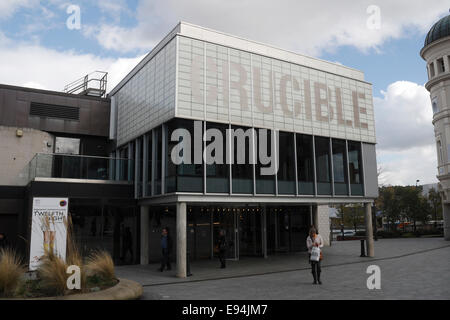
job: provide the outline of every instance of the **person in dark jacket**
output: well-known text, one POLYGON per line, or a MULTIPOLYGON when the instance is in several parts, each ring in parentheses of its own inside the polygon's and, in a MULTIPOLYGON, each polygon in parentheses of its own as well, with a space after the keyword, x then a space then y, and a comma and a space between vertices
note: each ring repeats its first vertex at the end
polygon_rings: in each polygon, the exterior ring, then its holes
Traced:
POLYGON ((127 257, 127 253, 130 252, 131 257, 131 261, 133 261, 133 239, 130 227, 126 227, 123 235, 122 246, 123 246, 122 251, 122 255, 123 255, 121 259, 124 261, 125 261, 127 257))
POLYGON ((162 231, 161 240, 162 258, 161 262, 161 266, 158 270, 163 273, 165 267, 167 267, 167 270, 171 270, 170 260, 170 256, 172 249, 172 240, 169 234, 169 230, 166 226, 162 231))
POLYGON ((218 239, 217 244, 219 259, 221 264, 221 268, 226 268, 226 261, 225 259, 226 255, 227 243, 224 230, 220 230, 218 239))
POLYGON ((6 249, 8 246, 8 244, 6 236, 4 233, 0 233, 0 249, 6 249))

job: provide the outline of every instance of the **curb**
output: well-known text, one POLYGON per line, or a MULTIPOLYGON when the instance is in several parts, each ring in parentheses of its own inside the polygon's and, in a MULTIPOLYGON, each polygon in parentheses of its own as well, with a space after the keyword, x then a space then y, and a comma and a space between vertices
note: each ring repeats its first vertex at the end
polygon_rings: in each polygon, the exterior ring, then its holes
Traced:
POLYGON ((101 291, 95 292, 68 295, 64 296, 45 297, 37 298, 22 298, 4 299, 7 300, 137 300, 142 296, 143 292, 143 287, 138 283, 134 281, 126 279, 118 279, 119 283, 112 287, 101 291))

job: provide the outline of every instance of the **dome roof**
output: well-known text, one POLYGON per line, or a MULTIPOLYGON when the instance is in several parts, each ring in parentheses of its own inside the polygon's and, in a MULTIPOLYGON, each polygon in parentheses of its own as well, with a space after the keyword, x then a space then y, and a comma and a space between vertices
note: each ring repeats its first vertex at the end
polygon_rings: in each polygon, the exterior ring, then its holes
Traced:
POLYGON ((425 38, 424 47, 440 39, 445 37, 450 36, 450 15, 447 16, 442 18, 433 25, 425 38))

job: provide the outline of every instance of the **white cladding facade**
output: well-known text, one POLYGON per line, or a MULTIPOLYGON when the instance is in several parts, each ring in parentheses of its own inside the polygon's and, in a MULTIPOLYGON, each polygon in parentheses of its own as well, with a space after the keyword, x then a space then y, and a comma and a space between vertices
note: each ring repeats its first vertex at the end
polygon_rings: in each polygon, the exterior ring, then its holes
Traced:
POLYGON ((362 72, 340 65, 305 56, 185 23, 179 23, 133 70, 110 94, 112 98, 112 138, 116 138, 119 147, 174 117, 202 120, 286 131, 365 142, 369 144, 376 144, 371 83, 364 82, 364 76, 362 72))
POLYGON ((112 126, 117 128, 113 135, 117 140, 118 145, 125 143, 141 135, 175 116, 176 72, 176 38, 173 38, 170 42, 166 43, 150 60, 113 95, 111 100, 112 108, 111 116, 116 115, 115 119, 111 121, 112 126))

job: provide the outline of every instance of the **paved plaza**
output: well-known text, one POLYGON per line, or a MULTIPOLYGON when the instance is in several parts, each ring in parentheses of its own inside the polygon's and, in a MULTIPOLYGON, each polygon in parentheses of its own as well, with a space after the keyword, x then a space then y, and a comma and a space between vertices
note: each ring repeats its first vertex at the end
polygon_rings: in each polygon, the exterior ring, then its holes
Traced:
POLYGON ((143 299, 317 299, 450 299, 450 243, 440 238, 413 239, 381 239, 375 242, 375 258, 360 258, 360 241, 334 242, 331 247, 324 247, 324 259, 322 267, 322 277, 323 285, 313 285, 306 253, 271 256, 267 259, 259 258, 243 258, 238 261, 228 261, 227 269, 219 269, 219 261, 196 261, 191 264, 192 276, 185 279, 175 278, 175 271, 157 272, 158 264, 117 267, 117 276, 139 281, 144 287, 143 299), (369 290, 366 285, 369 275, 366 271, 369 265, 378 265, 381 270, 381 290, 369 290))

